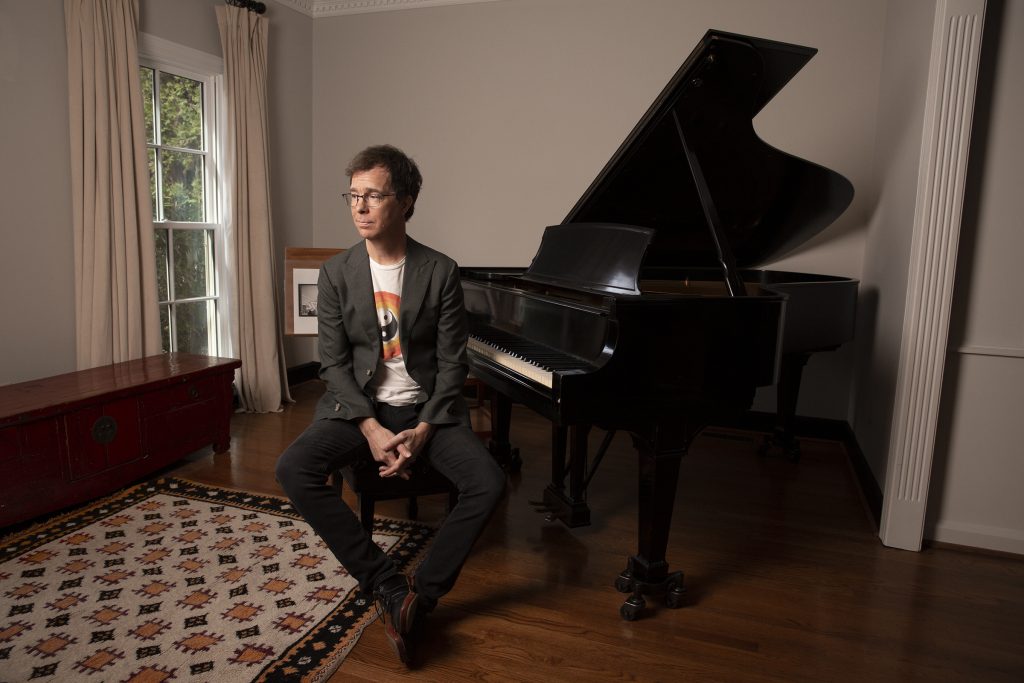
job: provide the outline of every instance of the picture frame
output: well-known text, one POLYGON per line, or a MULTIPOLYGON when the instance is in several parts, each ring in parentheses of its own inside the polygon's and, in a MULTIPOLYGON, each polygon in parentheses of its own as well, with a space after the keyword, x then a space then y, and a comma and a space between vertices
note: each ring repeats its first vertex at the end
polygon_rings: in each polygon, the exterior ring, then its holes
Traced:
POLYGON ((318 331, 316 312, 317 281, 320 267, 327 259, 345 250, 336 248, 285 247, 285 335, 290 336, 316 336, 318 331))

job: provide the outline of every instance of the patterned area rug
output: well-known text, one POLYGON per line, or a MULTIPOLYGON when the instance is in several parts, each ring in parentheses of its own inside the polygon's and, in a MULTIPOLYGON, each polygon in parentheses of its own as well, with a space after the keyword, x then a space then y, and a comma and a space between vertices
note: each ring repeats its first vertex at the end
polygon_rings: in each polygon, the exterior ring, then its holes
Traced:
MULTIPOLYGON (((178 479, 159 479, 132 488, 4 539, 0 554, 0 681, 69 680, 155 682, 177 680, 230 682, 324 680, 334 672, 357 641, 362 629, 377 617, 372 599, 365 595, 285 499, 210 487, 178 479)), ((418 523, 376 518, 373 538, 404 569, 411 569, 434 534, 434 529, 418 523)))

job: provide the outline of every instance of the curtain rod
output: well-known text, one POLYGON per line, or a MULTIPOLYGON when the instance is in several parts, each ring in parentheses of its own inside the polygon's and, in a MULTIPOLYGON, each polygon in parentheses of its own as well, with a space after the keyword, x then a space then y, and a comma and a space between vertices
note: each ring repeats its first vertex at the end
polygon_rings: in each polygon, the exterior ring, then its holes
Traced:
POLYGON ((252 0, 226 0, 227 5, 243 8, 256 13, 257 14, 261 14, 265 13, 266 9, 265 3, 252 0))

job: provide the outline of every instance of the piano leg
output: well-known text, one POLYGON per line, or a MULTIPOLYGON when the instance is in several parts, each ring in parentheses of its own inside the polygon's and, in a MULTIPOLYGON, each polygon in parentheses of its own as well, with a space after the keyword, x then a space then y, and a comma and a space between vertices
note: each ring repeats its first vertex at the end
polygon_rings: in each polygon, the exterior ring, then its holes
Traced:
POLYGON ((551 459, 552 473, 551 482, 544 491, 543 500, 544 509, 548 512, 548 520, 559 519, 569 527, 590 525, 590 511, 585 499, 584 487, 586 474, 587 454, 587 441, 591 425, 574 425, 570 427, 552 424, 552 448, 551 459), (569 492, 566 496, 564 481, 566 472, 565 453, 568 432, 569 438, 569 492))
POLYGON ((551 481, 548 488, 560 496, 564 495, 565 464, 565 457, 567 441, 568 427, 552 423, 552 430, 551 453, 551 481))
POLYGON ((633 435, 633 440, 639 456, 638 541, 638 553, 628 559, 627 568, 616 578, 615 585, 620 592, 632 594, 620 608, 620 615, 627 620, 635 620, 645 605, 644 595, 662 596, 669 608, 681 608, 685 592, 683 571, 669 572, 665 557, 679 474, 680 462, 688 447, 689 442, 699 429, 683 434, 668 434, 659 429, 649 436, 633 435))
POLYGON ((772 434, 765 437, 759 449, 760 455, 766 455, 772 448, 781 450, 782 454, 795 463, 800 459, 800 444, 794 433, 795 414, 803 370, 810 357, 810 353, 802 352, 792 352, 782 354, 777 392, 777 408, 778 422, 772 434))
POLYGON ((498 391, 491 391, 491 438, 488 443, 488 449, 499 465, 511 472, 517 472, 521 469, 522 463, 518 448, 513 448, 509 439, 510 433, 512 400, 498 391))

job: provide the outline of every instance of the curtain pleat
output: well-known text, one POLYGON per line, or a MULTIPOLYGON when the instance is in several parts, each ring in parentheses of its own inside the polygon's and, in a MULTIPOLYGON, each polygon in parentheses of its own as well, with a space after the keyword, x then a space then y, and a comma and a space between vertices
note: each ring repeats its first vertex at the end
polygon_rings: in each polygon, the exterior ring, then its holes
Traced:
POLYGON ((242 362, 238 378, 239 394, 243 409, 249 412, 279 411, 282 402, 291 400, 288 389, 279 314, 280 306, 274 257, 270 188, 267 85, 267 21, 259 15, 234 6, 216 6, 216 11, 224 55, 227 108, 227 170, 229 178, 228 236, 233 246, 233 269, 236 279, 236 306, 234 319, 239 356, 242 362))
POLYGON ((79 370, 159 353, 162 349, 157 298, 155 252, 141 89, 138 66, 138 0, 64 0, 68 59, 71 161, 75 271, 76 353, 79 370))

